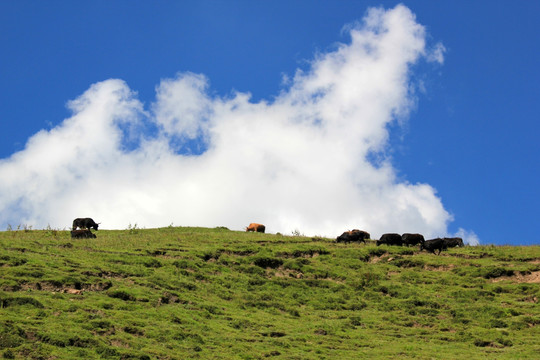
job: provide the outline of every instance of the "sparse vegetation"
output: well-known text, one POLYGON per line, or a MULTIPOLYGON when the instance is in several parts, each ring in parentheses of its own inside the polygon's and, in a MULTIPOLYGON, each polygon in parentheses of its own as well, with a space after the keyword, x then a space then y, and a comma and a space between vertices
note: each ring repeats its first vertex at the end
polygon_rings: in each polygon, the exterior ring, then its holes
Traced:
POLYGON ((432 359, 466 358, 473 359, 533 359, 540 351, 540 306, 540 246, 516 247, 481 246, 450 249, 437 256, 413 248, 335 243, 332 239, 303 237, 299 232, 291 236, 230 231, 222 227, 213 229, 169 227, 157 229, 139 229, 136 224, 123 231, 98 230, 96 239, 70 239, 70 232, 50 229, 34 230, 27 226, 0 233, 0 356, 9 359, 205 359, 260 359, 264 358, 307 359, 399 358, 432 359))

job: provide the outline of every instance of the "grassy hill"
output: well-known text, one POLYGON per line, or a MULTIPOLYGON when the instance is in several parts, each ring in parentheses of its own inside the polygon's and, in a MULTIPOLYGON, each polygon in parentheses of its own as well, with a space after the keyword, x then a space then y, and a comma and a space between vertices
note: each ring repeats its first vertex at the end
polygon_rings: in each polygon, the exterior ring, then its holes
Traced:
POLYGON ((121 231, 97 231, 97 239, 71 240, 67 231, 42 230, 0 232, 0 357, 15 359, 262 359, 404 359, 534 359, 540 354, 540 246, 516 247, 481 246, 452 249, 438 256, 414 248, 335 243, 330 239, 238 232, 220 228, 166 228, 142 230, 135 227, 121 231))

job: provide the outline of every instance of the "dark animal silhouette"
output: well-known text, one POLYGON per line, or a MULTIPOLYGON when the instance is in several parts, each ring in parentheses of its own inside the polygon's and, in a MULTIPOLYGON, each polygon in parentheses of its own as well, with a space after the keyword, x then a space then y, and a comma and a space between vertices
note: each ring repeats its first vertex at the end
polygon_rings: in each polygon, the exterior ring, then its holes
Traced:
POLYGON ((454 238, 444 238, 445 244, 447 248, 452 247, 463 247, 464 245, 462 238, 456 237, 452 237, 454 238))
POLYGON ((249 231, 256 232, 265 233, 265 226, 261 224, 256 223, 252 223, 246 228, 246 232, 251 232, 249 231))
POLYGON ((346 243, 353 242, 362 242, 366 243, 366 241, 365 240, 370 238, 370 234, 364 231, 356 229, 350 231, 346 231, 336 238, 336 242, 342 242, 346 243))
POLYGON ((392 233, 386 233, 385 235, 384 233, 376 243, 377 247, 378 246, 382 244, 391 245, 397 245, 402 246, 403 244, 402 238, 400 234, 392 233))
POLYGON ((437 256, 438 254, 439 256, 442 250, 446 250, 447 248, 445 240, 440 238, 435 238, 437 239, 427 240, 423 243, 420 246, 420 250, 425 250, 435 254, 435 251, 438 250, 437 256))
POLYGON ((71 233, 71 238, 75 238, 79 239, 86 238, 96 238, 96 235, 91 232, 90 230, 86 229, 82 230, 72 230, 71 233))
POLYGON ((410 233, 403 233, 402 238, 403 244, 408 246, 422 244, 425 240, 423 235, 415 233, 414 234, 410 233))
POLYGON ((77 228, 84 229, 88 229, 93 228, 94 230, 98 230, 98 225, 100 224, 93 222, 95 221, 91 218, 77 218, 73 220, 72 230, 76 230, 77 228))

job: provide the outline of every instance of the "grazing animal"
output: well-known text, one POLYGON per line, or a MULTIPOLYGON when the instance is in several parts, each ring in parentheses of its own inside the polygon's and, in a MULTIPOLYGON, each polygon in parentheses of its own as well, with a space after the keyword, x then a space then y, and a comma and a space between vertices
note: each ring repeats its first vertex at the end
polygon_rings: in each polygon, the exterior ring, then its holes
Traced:
POLYGON ((378 246, 382 244, 391 245, 397 245, 402 246, 403 244, 402 238, 400 234, 392 233, 387 233, 382 235, 380 239, 376 242, 377 247, 378 246))
POLYGON ((100 224, 93 222, 95 221, 91 218, 77 218, 73 220, 72 230, 76 230, 77 228, 84 229, 88 229, 93 228, 94 230, 98 230, 98 225, 100 224))
POLYGON ((370 234, 364 231, 356 229, 353 230, 345 232, 336 238, 336 242, 343 242, 347 243, 352 242, 362 242, 366 243, 366 241, 365 240, 370 238, 370 234))
POLYGON ((422 244, 425 240, 423 235, 419 234, 403 233, 402 238, 403 244, 408 246, 422 244))
POLYGON ((458 246, 459 247, 463 247, 464 245, 462 238, 456 237, 452 238, 444 238, 445 243, 446 247, 454 247, 458 246))
POLYGON ((437 254, 439 256, 442 250, 446 250, 447 248, 445 240, 440 238, 435 238, 437 239, 427 240, 425 242, 420 245, 420 250, 425 250, 430 252, 434 254, 436 250, 439 250, 437 254))
POLYGON ((256 223, 252 223, 246 228, 246 232, 251 232, 249 231, 256 232, 265 233, 265 226, 261 224, 256 223))
POLYGON ((72 230, 71 233, 71 238, 75 238, 79 239, 86 238, 96 238, 96 235, 91 232, 91 231, 87 229, 82 229, 84 230, 72 230))

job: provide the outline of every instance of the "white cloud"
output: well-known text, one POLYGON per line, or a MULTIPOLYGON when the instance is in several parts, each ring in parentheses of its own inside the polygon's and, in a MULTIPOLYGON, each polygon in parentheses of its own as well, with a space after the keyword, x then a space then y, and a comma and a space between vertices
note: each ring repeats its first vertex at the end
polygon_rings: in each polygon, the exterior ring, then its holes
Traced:
POLYGON ((204 123, 210 114, 211 108, 211 100, 206 96, 207 84, 207 80, 204 76, 191 73, 179 74, 177 78, 163 80, 157 90, 157 100, 153 107, 155 121, 168 136, 178 136, 190 138, 196 138, 204 127, 204 123))
POLYGON ((119 80, 108 80, 94 85, 77 99, 69 103, 74 115, 50 131, 42 131, 30 138, 25 149, 0 162, 0 226, 29 224, 35 227, 68 227, 74 217, 91 216, 105 228, 125 228, 130 224, 146 227, 166 226, 170 224, 192 226, 226 226, 232 229, 241 229, 252 221, 265 223, 269 232, 289 233, 297 228, 305 234, 335 236, 346 229, 362 228, 377 236, 385 232, 422 232, 428 237, 444 234, 451 219, 433 187, 427 184, 412 184, 397 180, 392 163, 383 155, 388 147, 388 124, 407 116, 415 101, 411 90, 410 66, 426 55, 425 32, 408 9, 401 5, 391 10, 371 9, 362 22, 349 27, 351 41, 315 58, 308 71, 298 71, 274 102, 251 102, 248 94, 238 93, 224 99, 208 95, 208 79, 202 75, 183 73, 172 79, 161 80, 155 100, 148 112, 126 84, 119 80), (175 145, 193 139, 205 144, 205 151, 199 155, 183 152, 175 145), (377 153, 382 160, 375 165, 368 160, 377 153), (144 133, 147 126, 158 128, 156 133, 144 133), (126 148, 126 141, 137 145, 126 148))
POLYGON ((444 62, 444 54, 446 51, 446 47, 441 43, 437 43, 427 54, 427 58, 429 61, 438 62, 439 64, 443 64, 444 62))
POLYGON ((457 232, 450 237, 458 237, 462 238, 465 244, 472 246, 476 246, 480 244, 480 240, 478 236, 473 231, 469 231, 462 228, 459 228, 457 232))

